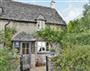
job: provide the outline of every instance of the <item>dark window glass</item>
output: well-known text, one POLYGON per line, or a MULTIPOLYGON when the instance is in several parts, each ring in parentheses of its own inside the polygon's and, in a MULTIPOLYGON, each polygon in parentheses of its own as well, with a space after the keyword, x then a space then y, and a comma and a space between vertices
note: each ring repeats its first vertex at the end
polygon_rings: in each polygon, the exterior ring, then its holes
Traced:
POLYGON ((23 43, 22 46, 22 53, 25 54, 29 54, 29 43, 23 43))

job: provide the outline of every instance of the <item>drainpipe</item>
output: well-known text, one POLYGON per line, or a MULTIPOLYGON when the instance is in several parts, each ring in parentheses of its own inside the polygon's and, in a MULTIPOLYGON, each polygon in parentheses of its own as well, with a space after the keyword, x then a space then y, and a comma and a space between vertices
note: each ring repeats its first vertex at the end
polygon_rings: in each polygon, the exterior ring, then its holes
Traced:
MULTIPOLYGON (((9 19, 8 22, 5 24, 4 29, 4 33, 5 33, 4 37, 6 38, 6 34, 7 26, 9 25, 10 21, 9 19)), ((4 45, 5 47, 5 43, 4 41, 4 45)))
MULTIPOLYGON (((48 56, 46 56, 46 71, 49 71, 48 65, 49 59, 48 61, 48 56)), ((48 44, 47 42, 46 51, 48 51, 48 44)))

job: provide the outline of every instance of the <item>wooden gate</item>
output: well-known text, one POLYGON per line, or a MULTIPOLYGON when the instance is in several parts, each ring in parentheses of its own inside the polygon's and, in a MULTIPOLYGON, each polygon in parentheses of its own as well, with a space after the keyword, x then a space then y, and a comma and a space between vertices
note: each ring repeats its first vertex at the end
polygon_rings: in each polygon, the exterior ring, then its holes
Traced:
POLYGON ((25 71, 26 70, 30 71, 30 57, 27 53, 27 55, 23 55, 23 70, 25 71))

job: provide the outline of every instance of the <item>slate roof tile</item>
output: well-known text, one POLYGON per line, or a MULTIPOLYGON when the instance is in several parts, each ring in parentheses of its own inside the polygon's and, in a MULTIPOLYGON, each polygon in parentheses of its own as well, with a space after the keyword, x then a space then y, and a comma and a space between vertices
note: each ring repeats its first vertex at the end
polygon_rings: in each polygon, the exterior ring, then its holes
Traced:
POLYGON ((2 19, 7 19, 19 21, 20 21, 35 22, 35 18, 36 20, 39 15, 43 15, 45 17, 46 23, 53 23, 57 24, 66 25, 65 21, 63 20, 56 10, 49 7, 47 7, 36 5, 28 4, 19 2, 11 1, 10 2, 6 2, 5 4, 5 2, 0 4, 2 4, 1 8, 2 7, 4 11, 2 15, 0 17, 2 19))

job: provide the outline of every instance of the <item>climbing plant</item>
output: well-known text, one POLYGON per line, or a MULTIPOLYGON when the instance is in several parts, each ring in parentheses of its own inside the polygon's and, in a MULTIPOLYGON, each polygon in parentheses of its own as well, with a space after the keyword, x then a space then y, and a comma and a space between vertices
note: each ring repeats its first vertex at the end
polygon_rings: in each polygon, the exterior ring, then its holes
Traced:
POLYGON ((15 28, 13 28, 7 27, 4 34, 5 35, 4 40, 5 46, 8 47, 12 47, 12 41, 11 43, 12 38, 16 31, 15 28))

